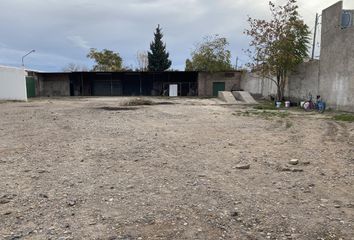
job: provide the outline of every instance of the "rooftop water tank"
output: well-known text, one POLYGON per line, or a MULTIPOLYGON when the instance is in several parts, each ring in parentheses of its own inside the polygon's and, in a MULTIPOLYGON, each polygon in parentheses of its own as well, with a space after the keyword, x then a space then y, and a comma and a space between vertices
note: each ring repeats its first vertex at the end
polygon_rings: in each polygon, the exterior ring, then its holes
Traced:
POLYGON ((341 26, 343 29, 346 28, 351 27, 353 24, 353 15, 352 11, 344 10, 342 11, 341 22, 341 26))

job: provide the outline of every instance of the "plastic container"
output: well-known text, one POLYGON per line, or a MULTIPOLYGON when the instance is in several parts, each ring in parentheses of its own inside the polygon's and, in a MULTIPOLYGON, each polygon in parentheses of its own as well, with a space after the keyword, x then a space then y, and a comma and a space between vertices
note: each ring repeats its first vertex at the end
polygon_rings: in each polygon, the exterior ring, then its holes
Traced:
POLYGON ((280 108, 281 107, 281 103, 283 102, 277 101, 276 104, 276 108, 280 108))
POLYGON ((285 107, 288 108, 290 107, 290 101, 285 101, 285 107))

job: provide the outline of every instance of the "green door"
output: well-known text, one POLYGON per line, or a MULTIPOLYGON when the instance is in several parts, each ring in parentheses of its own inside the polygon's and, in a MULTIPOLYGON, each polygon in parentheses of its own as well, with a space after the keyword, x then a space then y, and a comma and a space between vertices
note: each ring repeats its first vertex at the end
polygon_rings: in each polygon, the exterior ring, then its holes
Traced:
POLYGON ((26 81, 27 95, 28 98, 35 97, 35 79, 32 77, 26 77, 26 81))
POLYGON ((218 96, 218 92, 221 91, 225 91, 225 82, 213 82, 213 96, 216 97, 218 96))

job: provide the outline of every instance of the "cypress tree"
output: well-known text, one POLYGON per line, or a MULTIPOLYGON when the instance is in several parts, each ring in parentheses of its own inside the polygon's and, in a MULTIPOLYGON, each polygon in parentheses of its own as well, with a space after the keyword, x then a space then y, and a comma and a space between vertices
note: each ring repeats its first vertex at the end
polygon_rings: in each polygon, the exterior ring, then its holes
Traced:
POLYGON ((159 24, 157 28, 156 27, 156 32, 154 32, 154 40, 150 45, 150 50, 148 53, 148 70, 151 71, 164 71, 171 67, 172 62, 169 59, 169 54, 166 50, 166 46, 162 41, 163 35, 159 24))

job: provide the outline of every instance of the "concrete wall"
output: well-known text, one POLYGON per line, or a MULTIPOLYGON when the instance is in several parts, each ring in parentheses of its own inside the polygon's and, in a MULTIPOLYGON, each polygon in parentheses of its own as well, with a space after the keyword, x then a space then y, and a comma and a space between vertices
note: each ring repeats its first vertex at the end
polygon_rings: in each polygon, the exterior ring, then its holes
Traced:
POLYGON ((319 91, 330 107, 341 110, 354 111, 354 27, 342 29, 340 25, 341 21, 341 14, 343 6, 343 2, 339 2, 334 5, 326 9, 322 13, 322 24, 320 74, 319 91))
POLYGON ((246 72, 242 74, 241 85, 241 89, 250 93, 253 95, 258 95, 266 97, 273 96, 275 96, 277 92, 276 84, 271 80, 267 78, 262 77, 254 73, 246 72))
POLYGON ((319 94, 319 60, 311 60, 311 61, 300 64, 294 72, 290 75, 288 80, 286 96, 292 100, 297 101, 308 98, 309 94, 311 93, 313 97, 319 94))
POLYGON ((59 96, 70 96, 70 83, 69 74, 65 73, 60 73, 56 74, 38 74, 39 90, 39 95, 44 97, 59 96))
POLYGON ((18 100, 27 101, 27 100, 26 78, 25 80, 26 73, 23 69, 15 68, 10 67, 0 66, 0 100, 18 100))
POLYGON ((213 73, 207 72, 199 72, 198 75, 198 95, 201 96, 213 96, 213 83, 216 82, 225 82, 225 91, 238 90, 240 89, 241 85, 241 72, 239 71, 234 71, 230 72, 217 72, 213 73))

